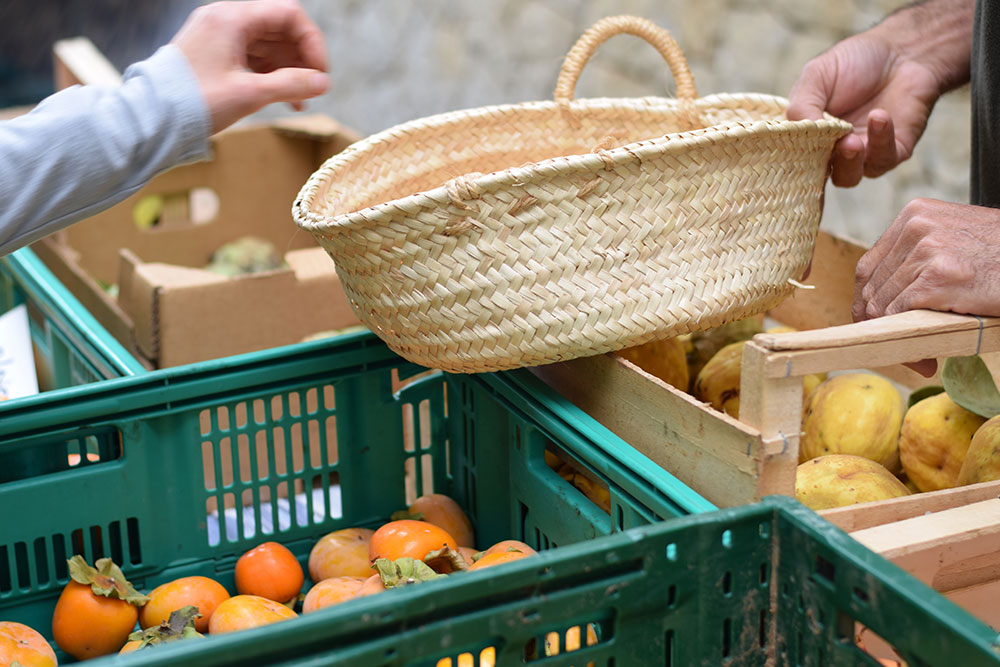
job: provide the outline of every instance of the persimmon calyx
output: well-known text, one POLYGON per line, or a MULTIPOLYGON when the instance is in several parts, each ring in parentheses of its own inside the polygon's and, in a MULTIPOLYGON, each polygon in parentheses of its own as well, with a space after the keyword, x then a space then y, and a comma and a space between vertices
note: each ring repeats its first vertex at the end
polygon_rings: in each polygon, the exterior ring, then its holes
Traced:
POLYGON ((447 545, 440 549, 431 551, 427 553, 422 561, 437 573, 448 574, 462 570, 467 570, 469 565, 461 554, 447 545))
POLYGON ((129 635, 128 640, 142 642, 137 650, 153 645, 173 641, 205 637, 195 629, 195 620, 201 617, 198 607, 193 605, 189 605, 172 612, 167 620, 162 621, 159 625, 142 630, 137 630, 129 635))
POLYGON ((390 521, 405 520, 425 521, 425 515, 420 512, 412 512, 408 509, 401 509, 403 510, 398 510, 392 513, 390 517, 390 521))
POLYGON ((407 557, 394 560, 383 558, 376 559, 373 564, 386 589, 395 588, 431 580, 442 577, 447 575, 437 573, 422 561, 407 557))
POLYGON ((136 606, 141 606, 149 602, 149 597, 138 592, 127 579, 119 567, 109 558, 102 558, 95 561, 96 568, 88 564, 82 556, 78 554, 68 560, 69 573, 72 580, 84 585, 89 585, 95 594, 114 599, 120 599, 136 606))

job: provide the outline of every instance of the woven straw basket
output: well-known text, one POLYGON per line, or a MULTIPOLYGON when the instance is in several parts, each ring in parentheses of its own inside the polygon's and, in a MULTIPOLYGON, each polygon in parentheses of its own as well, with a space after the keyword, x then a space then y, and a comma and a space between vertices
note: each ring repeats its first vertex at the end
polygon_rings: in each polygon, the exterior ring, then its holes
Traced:
POLYGON ((357 316, 399 354, 420 365, 455 372, 480 372, 535 365, 611 351, 699 329, 766 310, 788 295, 810 260, 820 219, 829 157, 836 140, 850 131, 852 126, 829 116, 819 121, 787 121, 785 99, 757 94, 698 96, 684 56, 670 34, 645 20, 621 15, 600 21, 584 34, 568 54, 557 81, 555 100, 456 111, 403 124, 362 140, 327 161, 306 183, 292 209, 295 220, 329 252, 357 316), (659 50, 676 80, 677 98, 572 99, 581 68, 603 41, 623 31, 644 38, 659 50))

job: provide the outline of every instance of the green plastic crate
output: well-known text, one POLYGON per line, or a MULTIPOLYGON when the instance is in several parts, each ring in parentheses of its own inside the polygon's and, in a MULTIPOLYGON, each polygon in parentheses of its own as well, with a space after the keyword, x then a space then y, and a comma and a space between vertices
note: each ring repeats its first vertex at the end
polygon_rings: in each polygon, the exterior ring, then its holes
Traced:
POLYGON ((38 370, 41 391, 81 385, 101 380, 144 373, 145 369, 97 322, 53 275, 29 248, 23 248, 12 254, 0 258, 0 314, 22 304, 27 304, 31 339, 41 366, 38 370))
MULTIPOLYGON (((470 514, 481 546, 514 537, 542 549, 582 542, 618 531, 714 507, 555 393, 525 370, 477 377, 426 371, 403 360, 366 332, 51 392, 0 406, 0 576, 0 620, 21 620, 47 635, 55 600, 67 579, 66 558, 77 552, 91 561, 110 555, 138 587, 146 590, 175 577, 194 574, 212 575, 233 591, 233 568, 238 555, 267 538, 287 544, 304 562, 315 539, 332 530, 352 526, 377 526, 421 493, 433 491, 452 495, 470 514), (545 449, 559 450, 607 485, 612 499, 609 515, 545 465, 545 449)), ((390 605, 363 606, 380 619, 394 618, 411 629, 427 622, 425 605, 489 610, 496 602, 491 584, 468 590, 455 578, 434 585, 435 596, 410 598, 404 590, 385 593, 390 605), (398 604, 415 604, 412 621, 397 613, 398 604)), ((241 664, 245 657, 231 659, 231 643, 213 641, 205 664, 241 664)), ((518 595, 545 585, 545 569, 535 569, 518 584, 518 595)), ((352 634, 352 650, 364 650, 370 631, 352 634)), ((462 635, 462 641, 479 641, 480 635, 462 635)), ((148 659, 154 651, 143 651, 135 659, 148 659)))

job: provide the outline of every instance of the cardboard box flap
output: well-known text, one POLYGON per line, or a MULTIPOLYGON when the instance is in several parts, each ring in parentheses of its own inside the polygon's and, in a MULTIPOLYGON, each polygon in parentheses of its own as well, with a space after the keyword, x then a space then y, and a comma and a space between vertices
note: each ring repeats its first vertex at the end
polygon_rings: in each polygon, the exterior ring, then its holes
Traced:
POLYGON ((289 266, 293 270, 300 281, 319 279, 326 280, 335 270, 335 265, 328 253, 321 247, 289 251, 285 256, 285 260, 289 266))
POLYGON ((357 132, 324 114, 310 114, 285 117, 272 121, 271 125, 283 133, 293 136, 318 139, 328 141, 347 141, 352 143, 362 137, 357 132))
POLYGON ((214 358, 296 343, 314 332, 345 327, 358 322, 336 280, 299 282, 294 272, 287 270, 227 280, 208 291, 195 285, 158 289, 157 300, 160 339, 171 341, 170 347, 162 346, 159 351, 160 367, 172 366, 208 358, 214 358), (225 337, 196 335, 201 330, 223 330, 227 331, 225 337))
MULTIPOLYGON (((134 322, 133 333, 135 345, 142 355, 155 365, 159 356, 158 332, 159 328, 159 285, 155 277, 149 276, 144 264, 131 262, 131 268, 122 271, 123 276, 127 275, 127 282, 119 286, 118 301, 134 322)), ((123 256, 123 262, 128 261, 123 256)))
POLYGON ((135 322, 136 347, 160 368, 295 343, 315 333, 359 324, 340 285, 333 263, 322 248, 307 248, 286 253, 287 268, 229 278, 200 269, 155 262, 145 263, 134 253, 123 249, 121 257, 119 301, 135 322), (224 331, 224 336, 209 334, 224 331))
POLYGON ((53 47, 55 88, 59 90, 76 84, 115 86, 122 84, 122 76, 118 71, 86 36, 57 40, 53 47))

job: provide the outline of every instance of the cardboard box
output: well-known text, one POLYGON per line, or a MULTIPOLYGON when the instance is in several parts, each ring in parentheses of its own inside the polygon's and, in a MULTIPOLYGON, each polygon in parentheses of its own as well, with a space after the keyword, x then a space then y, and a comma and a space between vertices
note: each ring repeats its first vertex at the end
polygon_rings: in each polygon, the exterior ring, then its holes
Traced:
POLYGON ((36 253, 109 332, 149 368, 168 367, 297 342, 308 335, 358 324, 341 287, 332 262, 310 234, 296 228, 291 216, 291 203, 309 176, 328 157, 355 141, 358 136, 326 116, 312 116, 231 128, 212 138, 212 159, 169 170, 122 203, 34 244, 36 253), (289 268, 229 278, 203 270, 216 248, 247 234, 270 241, 282 252, 289 268), (163 198, 158 222, 148 229, 136 222, 136 207, 152 195, 163 198), (105 290, 107 285, 118 285, 117 299, 105 290))

